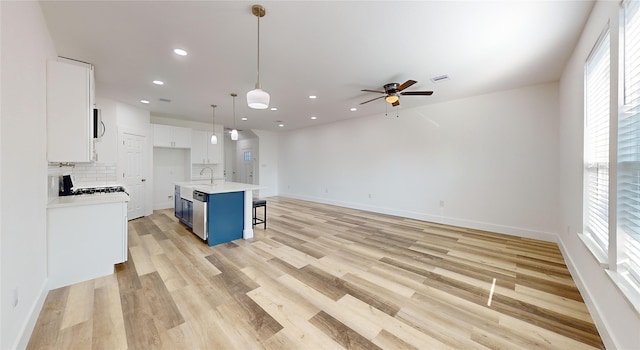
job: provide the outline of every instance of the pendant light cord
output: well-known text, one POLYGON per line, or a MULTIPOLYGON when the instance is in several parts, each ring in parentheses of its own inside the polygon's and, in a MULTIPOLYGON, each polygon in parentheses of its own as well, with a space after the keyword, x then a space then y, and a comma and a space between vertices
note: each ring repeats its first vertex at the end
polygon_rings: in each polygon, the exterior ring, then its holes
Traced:
POLYGON ((235 106, 235 102, 236 94, 234 93, 232 94, 233 100, 233 111, 234 125, 234 129, 236 129, 236 119, 235 106))
POLYGON ((213 109, 212 122, 213 130, 215 133, 215 108, 218 106, 216 105, 211 105, 211 106, 213 109))
POLYGON ((260 14, 256 17, 258 18, 257 31, 257 81, 256 88, 261 88, 260 81, 260 14))

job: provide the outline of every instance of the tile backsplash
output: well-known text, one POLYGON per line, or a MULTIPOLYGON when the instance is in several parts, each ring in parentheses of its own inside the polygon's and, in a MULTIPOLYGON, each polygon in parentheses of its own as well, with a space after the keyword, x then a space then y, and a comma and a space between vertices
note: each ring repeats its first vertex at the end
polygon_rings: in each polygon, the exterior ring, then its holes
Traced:
POLYGON ((212 168, 213 172, 214 179, 223 179, 224 177, 221 164, 192 164, 192 172, 191 179, 194 180, 210 179, 210 173, 208 169, 207 169, 202 176, 200 172, 206 167, 212 168))
POLYGON ((73 166, 68 166, 60 167, 57 165, 50 165, 48 170, 49 176, 54 176, 67 175, 71 174, 75 176, 75 181, 74 186, 105 186, 117 184, 117 163, 77 163, 73 166))

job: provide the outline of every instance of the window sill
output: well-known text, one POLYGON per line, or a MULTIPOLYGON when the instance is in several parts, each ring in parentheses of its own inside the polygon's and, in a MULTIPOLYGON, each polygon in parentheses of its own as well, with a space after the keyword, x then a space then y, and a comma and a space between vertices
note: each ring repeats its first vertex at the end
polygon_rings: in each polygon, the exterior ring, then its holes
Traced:
POLYGON ((614 283, 620 290, 626 298, 628 302, 632 305, 638 315, 640 315, 640 288, 629 279, 631 278, 627 272, 621 273, 607 269, 606 271, 607 275, 611 278, 614 283))
POLYGON ((607 269, 609 266, 606 252, 597 244, 590 234, 578 233, 577 235, 598 262, 602 268, 607 269))
POLYGON ((604 269, 606 273, 616 286, 623 294, 625 298, 633 308, 638 315, 640 315, 640 287, 636 284, 632 282, 631 278, 627 272, 617 272, 609 269, 609 266, 606 252, 597 244, 590 234, 578 233, 577 235, 600 265, 604 269))

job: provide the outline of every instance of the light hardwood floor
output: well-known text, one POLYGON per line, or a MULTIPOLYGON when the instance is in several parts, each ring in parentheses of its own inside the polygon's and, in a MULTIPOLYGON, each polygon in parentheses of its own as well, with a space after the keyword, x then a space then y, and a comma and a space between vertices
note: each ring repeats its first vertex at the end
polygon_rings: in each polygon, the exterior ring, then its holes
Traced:
POLYGON ((129 225, 129 261, 118 266, 114 275, 50 291, 27 349, 452 349, 603 349, 602 342, 556 244, 378 214, 279 197, 268 199, 268 227, 256 226, 254 239, 209 247, 177 221, 170 210, 157 211, 151 216, 131 221, 129 225))

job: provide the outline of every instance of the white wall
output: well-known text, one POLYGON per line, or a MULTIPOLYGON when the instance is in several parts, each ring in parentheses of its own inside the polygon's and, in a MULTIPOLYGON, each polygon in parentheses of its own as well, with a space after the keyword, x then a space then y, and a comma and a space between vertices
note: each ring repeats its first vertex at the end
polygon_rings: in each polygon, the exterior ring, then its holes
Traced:
POLYGON ((278 184, 278 169, 279 165, 278 158, 278 136, 276 133, 262 130, 252 130, 258 137, 258 144, 259 144, 257 169, 259 176, 259 184, 262 188, 257 196, 262 197, 277 196, 279 191, 278 184))
MULTIPOLYGON (((606 24, 610 22, 611 31, 612 53, 611 61, 614 65, 619 60, 616 48, 619 7, 619 2, 597 2, 583 31, 581 38, 564 70, 560 83, 560 197, 562 214, 560 241, 567 263, 596 323, 607 348, 624 349, 637 349, 640 343, 640 316, 635 312, 575 234, 582 230, 583 216, 583 198, 582 194, 583 178, 583 128, 584 122, 583 77, 584 63, 606 24)), ((617 85, 617 77, 614 73, 612 85, 617 85)))
POLYGON ((279 146, 279 190, 282 195, 408 217, 555 241, 558 225, 557 177, 558 173, 557 145, 558 87, 554 83, 501 92, 399 111, 399 117, 379 115, 289 132, 281 136, 279 146))
POLYGON ((0 349, 25 348, 47 292, 47 250, 46 219, 47 187, 46 132, 46 60, 57 57, 38 2, 31 1, 17 2, 1 1, 1 9, 1 80, 2 90, 0 152, 1 171, 0 178, 0 203, 2 220, 0 224, 1 256, 1 338, 0 349), (17 289, 19 303, 13 308, 13 296, 17 289))

